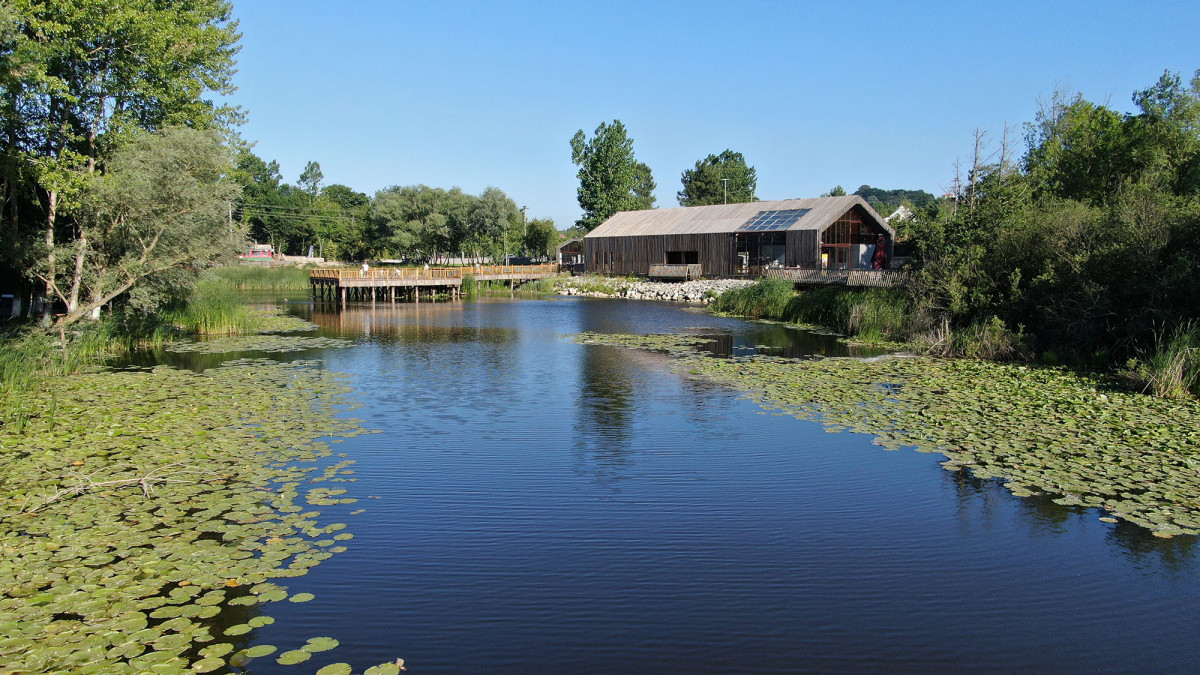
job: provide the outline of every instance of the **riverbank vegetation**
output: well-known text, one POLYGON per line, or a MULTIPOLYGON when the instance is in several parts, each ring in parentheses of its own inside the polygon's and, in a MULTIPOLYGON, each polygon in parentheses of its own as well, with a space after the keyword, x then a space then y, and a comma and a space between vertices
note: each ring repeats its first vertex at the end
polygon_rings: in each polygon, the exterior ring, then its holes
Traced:
POLYGON ((212 270, 215 276, 228 282, 239 291, 261 291, 310 290, 310 265, 285 265, 273 267, 254 265, 228 265, 212 270))
POLYGON ((1161 536, 1200 534, 1200 504, 1193 497, 1200 492, 1200 428, 1194 422, 1200 411, 1200 400, 1164 400, 1131 393, 1112 378, 1080 374, 1069 369, 968 359, 915 358, 794 360, 760 356, 724 359, 707 356, 695 348, 707 340, 686 335, 611 335, 588 333, 575 336, 582 343, 666 352, 683 375, 717 381, 748 393, 767 408, 823 423, 831 430, 874 434, 886 449, 908 447, 947 455, 946 469, 970 469, 977 479, 1000 478, 1015 495, 1051 494, 1059 504, 1103 508, 1108 515, 1141 525, 1161 536))
POLYGON ((1026 153, 1019 161, 1007 129, 993 151, 983 131, 976 134, 972 160, 950 195, 915 210, 915 217, 895 222, 899 241, 913 249, 911 282, 900 292, 858 291, 807 291, 792 299, 784 288, 766 282, 757 290, 746 289, 715 303, 722 311, 827 325, 853 336, 904 341, 926 353, 991 358, 1035 358, 1045 363, 1124 371, 1128 380, 1151 392, 1165 396, 1200 395, 1200 360, 1195 358, 1200 290, 1200 71, 1189 83, 1167 72, 1153 85, 1132 95, 1136 111, 1126 115, 1073 94, 1057 93, 1026 128, 1026 153))

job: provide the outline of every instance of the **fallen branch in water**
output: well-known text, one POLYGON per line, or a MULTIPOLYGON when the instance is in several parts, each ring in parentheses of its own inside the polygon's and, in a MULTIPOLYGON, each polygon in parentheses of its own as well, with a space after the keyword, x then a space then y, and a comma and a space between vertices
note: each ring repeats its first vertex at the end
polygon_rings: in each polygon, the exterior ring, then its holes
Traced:
POLYGON ((95 474, 86 475, 74 472, 70 475, 78 482, 72 486, 58 489, 54 494, 48 496, 39 504, 31 509, 22 508, 22 514, 32 514, 53 503, 60 500, 101 489, 116 489, 135 486, 140 487, 145 498, 151 497, 155 486, 174 483, 192 484, 225 479, 215 473, 179 463, 174 463, 157 468, 144 475, 130 478, 98 481, 92 478, 95 474), (201 474, 210 476, 209 479, 179 478, 189 474, 201 474), (178 470, 167 473, 172 467, 185 467, 178 470))

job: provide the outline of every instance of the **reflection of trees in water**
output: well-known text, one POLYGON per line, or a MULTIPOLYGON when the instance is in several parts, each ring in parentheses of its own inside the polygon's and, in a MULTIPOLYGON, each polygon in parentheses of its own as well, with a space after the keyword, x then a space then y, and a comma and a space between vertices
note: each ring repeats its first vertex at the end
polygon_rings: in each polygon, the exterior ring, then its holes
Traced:
MULTIPOLYGON (((1057 495, 1044 494, 1017 498, 1007 491, 1001 478, 977 479, 966 469, 958 471, 942 471, 946 480, 950 481, 958 500, 958 516, 961 525, 966 528, 973 524, 976 512, 982 512, 984 525, 990 522, 1003 501, 1015 504, 1017 513, 1038 532, 1044 534, 1061 535, 1069 533, 1070 521, 1091 521, 1104 514, 1101 510, 1089 507, 1054 503, 1057 495)), ((1147 529, 1122 520, 1107 529, 1107 541, 1118 548, 1130 559, 1136 562, 1158 562, 1166 569, 1177 572, 1192 571, 1198 563, 1196 555, 1197 536, 1156 537, 1147 529)))
POLYGON ((578 405, 580 413, 576 425, 576 447, 592 455, 602 464, 623 463, 629 448, 633 423, 634 389, 627 351, 619 348, 599 346, 584 346, 580 367, 580 391, 578 405))

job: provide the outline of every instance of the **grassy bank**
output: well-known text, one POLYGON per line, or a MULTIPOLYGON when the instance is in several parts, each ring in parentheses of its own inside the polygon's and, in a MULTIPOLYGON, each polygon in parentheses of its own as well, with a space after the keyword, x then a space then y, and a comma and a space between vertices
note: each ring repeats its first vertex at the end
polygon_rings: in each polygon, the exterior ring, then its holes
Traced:
MULTIPOLYGON (((831 329, 859 342, 902 344, 913 351, 926 355, 974 358, 997 361, 1041 361, 1056 366, 1058 357, 1053 352, 1035 356, 1029 347, 1031 340, 1019 330, 1015 333, 999 318, 994 317, 963 327, 953 327, 947 320, 935 318, 935 312, 915 302, 910 294, 900 289, 819 288, 797 292, 789 281, 764 280, 755 284, 725 292, 710 306, 714 312, 750 318, 775 320, 831 329)), ((1124 365, 1120 376, 1137 391, 1168 398, 1200 397, 1200 325, 1190 323, 1159 333, 1154 348, 1124 365)), ((1105 364, 1092 364, 1103 369, 1105 364)))
POLYGON ((913 309, 905 293, 891 289, 858 289, 822 288, 797 292, 790 281, 769 279, 721 294, 712 305, 713 311, 745 317, 776 320, 805 325, 826 327, 864 342, 906 342, 914 335, 913 309))
POLYGON ((137 351, 158 350, 172 342, 192 336, 221 336, 314 330, 315 326, 299 319, 248 307, 234 283, 216 274, 201 279, 181 306, 154 313, 128 311, 107 315, 97 322, 80 322, 61 334, 33 325, 18 326, 0 334, 0 393, 10 393, 34 388, 43 381, 100 366, 111 358, 137 351))
POLYGON ((875 435, 886 448, 911 447, 948 456, 947 470, 969 469, 977 478, 1000 478, 1015 495, 1050 494, 1058 504, 1095 507, 1164 536, 1200 533, 1200 428, 1194 422, 1200 414, 1200 401, 1160 399, 1126 391, 1111 380, 1055 368, 969 359, 928 358, 787 360, 768 357, 721 359, 704 356, 693 348, 696 337, 681 335, 639 336, 586 334, 576 337, 580 342, 668 352, 683 375, 717 381, 751 394, 766 407, 825 424, 832 431, 850 430, 875 435))
POLYGON ((240 291, 253 290, 263 291, 306 290, 310 288, 309 277, 311 266, 287 266, 273 267, 245 265, 218 268, 213 272, 217 277, 226 281, 235 289, 240 291))

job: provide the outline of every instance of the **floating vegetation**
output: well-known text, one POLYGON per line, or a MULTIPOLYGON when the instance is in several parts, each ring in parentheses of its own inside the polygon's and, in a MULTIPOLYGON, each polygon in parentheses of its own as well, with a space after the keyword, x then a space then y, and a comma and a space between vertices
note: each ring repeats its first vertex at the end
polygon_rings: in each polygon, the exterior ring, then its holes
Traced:
POLYGON ((911 446, 922 451, 943 453, 947 470, 969 469, 977 478, 1000 478, 1016 496, 1055 494, 1057 503, 1102 508, 1111 515, 1150 529, 1157 536, 1200 534, 1200 408, 1200 401, 1165 400, 1118 390, 1098 380, 1059 369, 961 359, 908 358, 796 361, 767 356, 717 359, 698 353, 692 336, 658 335, 640 336, 585 333, 573 337, 580 343, 660 350, 674 356, 681 373, 715 380, 746 392, 765 407, 824 423, 830 431, 846 430, 877 435, 877 443, 889 449, 911 446))
MULTIPOLYGON (((331 480, 353 462, 334 456, 324 438, 364 433, 356 421, 335 417, 347 388, 312 362, 281 363, 268 360, 241 360, 200 373, 157 367, 150 370, 83 374, 49 379, 38 392, 19 395, 27 414, 21 425, 0 425, 0 659, 2 672, 212 672, 276 653, 275 645, 250 645, 254 630, 275 621, 265 613, 274 601, 311 599, 310 593, 292 593, 285 580, 298 577, 346 547, 319 547, 315 542, 346 526, 327 522, 305 502, 346 503, 354 498, 314 485, 331 480)), ((279 663, 296 662, 338 645, 333 638, 317 637, 279 656, 279 663)), ((17 403, 11 395, 0 402, 9 407, 17 403)))
POLYGON ((326 348, 343 348, 353 345, 352 341, 338 338, 308 337, 282 335, 247 335, 224 337, 194 342, 172 344, 166 351, 208 354, 252 351, 265 352, 290 352, 326 348))
POLYGON ((260 310, 255 313, 253 333, 263 334, 316 331, 319 327, 313 323, 297 317, 283 314, 278 310, 260 310))

